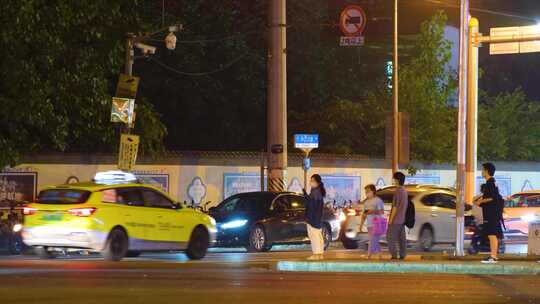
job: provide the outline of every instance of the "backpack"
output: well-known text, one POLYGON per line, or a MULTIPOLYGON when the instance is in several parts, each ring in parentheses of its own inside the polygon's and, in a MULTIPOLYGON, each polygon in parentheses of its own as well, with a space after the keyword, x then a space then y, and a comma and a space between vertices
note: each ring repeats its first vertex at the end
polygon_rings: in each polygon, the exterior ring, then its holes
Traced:
POLYGON ((407 228, 411 229, 414 227, 415 223, 415 207, 413 203, 409 200, 406 212, 405 219, 405 223, 404 223, 407 228))

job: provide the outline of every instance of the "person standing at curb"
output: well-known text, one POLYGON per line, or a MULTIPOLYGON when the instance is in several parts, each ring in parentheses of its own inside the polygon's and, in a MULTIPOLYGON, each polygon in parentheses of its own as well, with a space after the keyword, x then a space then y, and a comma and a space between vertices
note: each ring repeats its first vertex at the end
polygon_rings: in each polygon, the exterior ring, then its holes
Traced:
POLYGON ((313 255, 308 258, 308 260, 322 260, 324 252, 324 241, 322 233, 322 222, 324 203, 324 198, 326 195, 326 191, 320 175, 315 174, 311 176, 310 185, 311 189, 306 207, 306 221, 308 236, 311 242, 311 246, 313 255))
POLYGON ((405 175, 401 172, 396 172, 393 176, 393 183, 396 187, 393 199, 392 206, 388 223, 387 241, 392 260, 398 259, 398 251, 396 247, 399 247, 399 259, 404 260, 407 254, 406 251, 407 244, 405 230, 405 222, 408 205, 408 193, 404 186, 405 180, 405 175))
POLYGON ((501 225, 503 218, 504 201, 501 196, 495 182, 494 176, 496 168, 492 163, 484 163, 482 166, 482 175, 486 181, 482 190, 482 196, 474 202, 482 208, 483 220, 483 230, 485 234, 488 237, 490 245, 490 256, 481 261, 482 263, 493 264, 498 262, 499 239, 503 239, 503 233, 501 225))
POLYGON ((376 194, 376 188, 374 184, 370 184, 365 187, 366 199, 364 203, 363 211, 360 226, 360 232, 362 228, 365 222, 366 223, 369 241, 368 246, 368 260, 375 254, 380 260, 381 256, 380 238, 386 231, 387 222, 384 216, 384 203, 376 194))

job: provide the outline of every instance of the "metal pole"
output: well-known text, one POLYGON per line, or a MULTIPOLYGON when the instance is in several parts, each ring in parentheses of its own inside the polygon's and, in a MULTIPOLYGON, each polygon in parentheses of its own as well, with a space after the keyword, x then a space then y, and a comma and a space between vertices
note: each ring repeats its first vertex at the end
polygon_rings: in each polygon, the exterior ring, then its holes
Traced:
POLYGON ((263 149, 260 154, 260 185, 261 183, 260 187, 261 191, 264 191, 265 189, 264 185, 265 171, 265 158, 266 154, 263 149))
POLYGON ((474 42, 474 38, 479 32, 479 21, 475 18, 471 18, 469 24, 469 41, 468 64, 468 86, 467 128, 467 142, 466 171, 465 198, 467 203, 472 203, 475 192, 477 160, 477 119, 478 97, 478 45, 474 42))
POLYGON ((456 202, 456 229, 455 256, 464 256, 464 219, 465 193, 464 189, 465 183, 465 160, 466 138, 466 123, 467 101, 467 89, 468 37, 468 32, 469 26, 468 22, 469 14, 469 0, 461 0, 461 4, 460 8, 461 12, 460 39, 459 74, 459 95, 458 118, 457 151, 456 186, 457 197, 456 202))
POLYGON ((286 0, 271 0, 269 3, 269 43, 268 66, 267 129, 268 173, 268 190, 277 192, 285 190, 286 181, 287 159, 287 99, 286 76, 286 0))
POLYGON ((393 61, 393 76, 392 74, 393 84, 392 86, 393 90, 393 144, 392 167, 393 174, 399 170, 399 127, 399 99, 398 94, 399 92, 398 87, 399 83, 398 76, 398 34, 398 0, 394 0, 394 38, 393 61))
POLYGON ((126 40, 126 44, 125 49, 126 47, 125 54, 125 69, 124 73, 127 75, 132 76, 132 70, 134 59, 133 38, 133 34, 129 33, 126 40))

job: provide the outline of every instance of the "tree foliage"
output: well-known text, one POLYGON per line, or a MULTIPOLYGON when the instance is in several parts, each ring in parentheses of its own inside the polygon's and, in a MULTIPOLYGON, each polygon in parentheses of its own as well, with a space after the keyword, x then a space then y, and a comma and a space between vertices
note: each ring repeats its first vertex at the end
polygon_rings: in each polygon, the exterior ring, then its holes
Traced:
MULTIPOLYGON (((0 167, 16 163, 21 154, 44 150, 96 152, 115 150, 117 143, 114 126, 110 122, 110 102, 117 78, 123 64, 123 43, 126 31, 137 31, 142 28, 136 9, 137 0, 107 1, 103 0, 89 1, 71 1, 20 0, 3 2, 0 12, 0 46, 0 108, 0 167)), ((153 153, 160 148, 160 143, 166 130, 148 101, 138 100, 137 130, 143 129, 142 149, 153 153)))
POLYGON ((540 104, 537 102, 532 102, 528 100, 523 91, 519 89, 509 93, 502 93, 494 97, 490 97, 484 92, 481 97, 479 110, 478 123, 478 151, 480 159, 501 160, 539 160, 540 150, 540 111, 540 104))

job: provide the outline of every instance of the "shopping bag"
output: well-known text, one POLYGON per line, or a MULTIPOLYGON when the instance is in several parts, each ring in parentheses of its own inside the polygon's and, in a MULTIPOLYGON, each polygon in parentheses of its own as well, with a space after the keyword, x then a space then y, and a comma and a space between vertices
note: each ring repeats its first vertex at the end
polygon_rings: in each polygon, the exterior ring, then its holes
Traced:
POLYGON ((383 235, 386 233, 388 224, 387 219, 383 217, 376 217, 372 219, 373 234, 376 235, 383 235))

